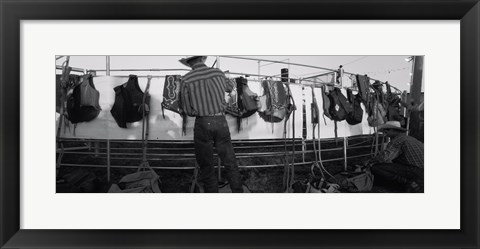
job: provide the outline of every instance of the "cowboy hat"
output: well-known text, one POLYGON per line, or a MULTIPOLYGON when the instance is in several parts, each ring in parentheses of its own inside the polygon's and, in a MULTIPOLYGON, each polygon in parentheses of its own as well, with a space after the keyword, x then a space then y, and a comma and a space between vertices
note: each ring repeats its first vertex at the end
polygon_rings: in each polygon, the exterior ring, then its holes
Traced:
POLYGON ((402 131, 407 131, 407 129, 403 128, 400 123, 399 121, 387 121, 385 124, 381 125, 379 125, 378 130, 381 131, 387 129, 394 129, 402 131))
POLYGON ((189 67, 191 67, 190 61, 191 61, 198 58, 204 57, 206 59, 207 56, 190 56, 192 57, 183 58, 178 61, 185 65, 189 67))

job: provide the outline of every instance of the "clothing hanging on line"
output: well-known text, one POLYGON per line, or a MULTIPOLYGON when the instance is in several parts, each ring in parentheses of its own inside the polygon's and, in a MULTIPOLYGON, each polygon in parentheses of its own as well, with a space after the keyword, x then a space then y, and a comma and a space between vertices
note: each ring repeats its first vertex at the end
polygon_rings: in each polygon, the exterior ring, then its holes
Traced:
POLYGON ((68 115, 67 117, 70 122, 74 124, 81 122, 87 122, 92 120, 96 118, 99 114, 101 110, 99 103, 99 97, 100 93, 95 87, 93 82, 93 78, 91 74, 87 74, 82 77, 82 81, 74 86, 72 90, 67 93, 67 111, 68 115))
MULTIPOLYGON (((115 94, 115 101, 113 106, 111 110, 111 113, 120 128, 127 128, 127 123, 136 122, 142 120, 143 116, 143 102, 144 92, 140 88, 138 82, 138 77, 135 75, 130 75, 127 82, 114 88, 115 94)), ((145 103, 148 104, 150 99, 148 95, 145 103)))

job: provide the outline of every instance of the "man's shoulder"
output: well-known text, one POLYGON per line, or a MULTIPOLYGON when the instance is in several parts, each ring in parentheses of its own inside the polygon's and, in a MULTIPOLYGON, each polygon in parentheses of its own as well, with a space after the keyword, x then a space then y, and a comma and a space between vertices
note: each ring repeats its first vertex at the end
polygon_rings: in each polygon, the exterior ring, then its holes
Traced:
POLYGON ((416 144, 423 145, 423 143, 414 137, 404 134, 405 135, 403 135, 399 137, 399 141, 404 142, 402 143, 416 144))
POLYGON ((203 67, 198 69, 188 72, 193 74, 198 73, 213 73, 213 72, 217 73, 224 74, 220 69, 216 68, 207 67, 203 67))
POLYGON ((215 68, 205 67, 206 68, 201 68, 194 70, 191 71, 187 73, 182 77, 184 81, 190 80, 194 79, 198 77, 202 77, 221 76, 225 76, 225 74, 219 69, 215 68))
POLYGON ((408 141, 412 143, 413 143, 423 146, 423 142, 422 142, 416 138, 412 136, 406 136, 408 137, 408 141))
POLYGON ((393 144, 398 144, 396 145, 402 144, 406 141, 408 140, 408 136, 404 134, 400 134, 398 135, 391 140, 392 145, 393 144))

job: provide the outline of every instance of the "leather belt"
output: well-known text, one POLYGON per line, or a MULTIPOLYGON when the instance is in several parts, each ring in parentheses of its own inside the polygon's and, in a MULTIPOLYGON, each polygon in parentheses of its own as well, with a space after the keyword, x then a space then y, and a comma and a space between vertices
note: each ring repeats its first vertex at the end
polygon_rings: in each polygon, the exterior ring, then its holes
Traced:
POLYGON ((204 116, 212 117, 218 116, 222 116, 226 115, 222 112, 220 112, 218 113, 206 115, 204 116))

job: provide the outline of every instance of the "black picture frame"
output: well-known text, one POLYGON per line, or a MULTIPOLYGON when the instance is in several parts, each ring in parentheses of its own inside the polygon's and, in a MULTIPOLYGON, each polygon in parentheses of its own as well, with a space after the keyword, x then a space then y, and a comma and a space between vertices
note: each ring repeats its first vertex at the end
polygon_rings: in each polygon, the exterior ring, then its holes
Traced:
POLYGON ((479 184, 480 180, 478 166, 479 114, 480 6, 478 0, 430 0, 412 1, 390 0, 315 0, 311 1, 277 0, 234 0, 230 1, 222 0, 145 0, 141 1, 125 0, 114 1, 104 0, 93 1, 67 0, 0 0, 1 27, 0 32, 1 41, 0 128, 0 174, 0 190, 1 218, 0 245, 5 248, 206 248, 400 248, 479 248, 479 184), (79 19, 97 20, 172 19, 298 19, 309 20, 322 19, 345 20, 461 20, 461 25, 461 222, 461 230, 32 230, 20 229, 20 102, 20 20, 59 20, 79 19))

